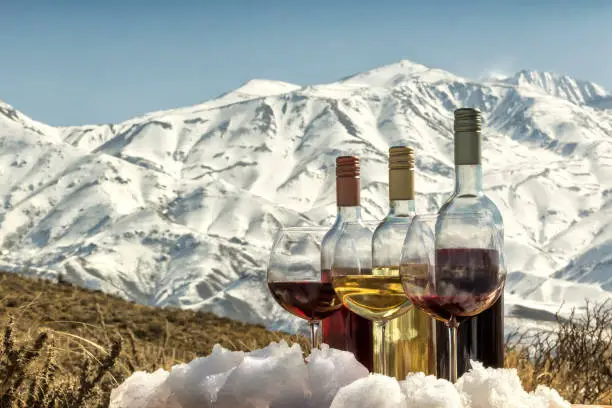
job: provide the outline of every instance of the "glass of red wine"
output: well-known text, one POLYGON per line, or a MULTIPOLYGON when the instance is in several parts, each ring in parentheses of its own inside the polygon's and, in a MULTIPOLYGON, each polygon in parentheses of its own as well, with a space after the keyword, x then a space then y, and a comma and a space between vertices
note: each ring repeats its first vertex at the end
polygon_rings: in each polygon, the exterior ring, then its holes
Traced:
POLYGON ((319 348, 319 327, 321 320, 330 316, 341 308, 342 304, 335 293, 329 276, 321 276, 321 242, 329 228, 315 227, 293 227, 282 229, 276 240, 271 252, 267 270, 267 280, 269 289, 273 297, 279 305, 292 314, 309 322, 311 333, 312 348, 319 348))
POLYGON ((449 367, 448 380, 454 383, 457 379, 457 330, 462 321, 479 314, 491 307, 503 292, 506 274, 500 234, 489 211, 458 214, 446 214, 442 217, 435 215, 418 215, 414 217, 405 237, 400 264, 400 275, 403 289, 414 306, 422 310, 434 318, 445 323, 449 330, 449 367))

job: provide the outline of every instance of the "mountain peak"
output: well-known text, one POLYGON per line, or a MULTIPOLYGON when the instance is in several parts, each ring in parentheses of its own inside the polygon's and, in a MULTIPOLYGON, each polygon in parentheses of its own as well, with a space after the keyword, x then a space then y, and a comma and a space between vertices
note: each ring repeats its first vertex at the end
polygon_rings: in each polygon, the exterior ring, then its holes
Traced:
POLYGON ((264 97, 278 95, 291 92, 301 88, 301 86, 286 82, 271 80, 254 78, 245 82, 237 88, 228 92, 223 93, 217 97, 202 104, 200 106, 212 107, 227 104, 244 101, 245 100, 264 97))
POLYGON ((301 88, 299 85, 292 84, 287 82, 263 79, 252 79, 245 82, 236 89, 226 92, 214 98, 191 106, 168 110, 162 110, 148 113, 142 116, 131 119, 129 120, 138 120, 151 119, 169 114, 180 115, 189 115, 199 112, 204 109, 213 109, 222 106, 245 101, 269 96, 273 96, 291 92, 301 88))
POLYGON ((399 62, 393 63, 347 77, 343 78, 340 82, 345 83, 351 83, 382 87, 393 87, 401 83, 411 81, 417 80, 429 82, 437 82, 443 80, 462 81, 462 79, 449 72, 440 69, 434 68, 408 60, 400 60, 399 62))
POLYGON ((228 93, 237 93, 246 94, 254 96, 271 96, 294 91, 301 88, 301 86, 287 82, 255 78, 247 81, 238 88, 228 93))
POLYGON ((592 102, 600 100, 609 96, 605 89, 595 83, 578 79, 565 75, 561 75, 553 72, 529 70, 521 70, 512 76, 504 79, 502 82, 518 86, 525 86, 539 89, 550 95, 562 98, 577 104, 589 104, 592 102))
POLYGON ((0 100, 0 128, 4 126, 8 128, 12 128, 14 130, 26 130, 35 132, 41 135, 52 136, 54 139, 57 135, 57 129, 45 124, 33 120, 4 101, 0 100))

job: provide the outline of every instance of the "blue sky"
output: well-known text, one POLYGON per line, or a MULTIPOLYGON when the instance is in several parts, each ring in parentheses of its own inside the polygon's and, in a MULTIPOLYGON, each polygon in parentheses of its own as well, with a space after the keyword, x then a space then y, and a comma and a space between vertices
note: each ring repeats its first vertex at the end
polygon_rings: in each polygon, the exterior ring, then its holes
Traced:
POLYGON ((55 125, 118 122, 146 112, 196 104, 237 87, 250 78, 276 79, 304 85, 332 81, 348 75, 405 59, 448 70, 459 75, 475 77, 491 72, 510 73, 526 68, 553 71, 594 81, 612 91, 612 1, 602 0, 474 1, 360 1, 356 0, 262 1, 205 0, 197 1, 54 1, 30 0, 3 2, 0 19, 0 98, 36 120, 55 125))

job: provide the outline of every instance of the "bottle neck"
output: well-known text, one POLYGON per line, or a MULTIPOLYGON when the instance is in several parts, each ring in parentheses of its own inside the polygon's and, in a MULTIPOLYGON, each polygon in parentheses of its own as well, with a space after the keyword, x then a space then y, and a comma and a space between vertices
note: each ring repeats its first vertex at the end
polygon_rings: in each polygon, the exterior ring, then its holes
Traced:
POLYGON ((361 220, 361 206, 338 206, 337 218, 337 222, 352 222, 361 220))
POLYGON ((471 195, 477 195, 483 192, 482 171, 481 165, 456 165, 455 168, 456 181, 455 188, 455 193, 462 195, 468 194, 471 195))
POLYGON ((391 167, 389 170, 389 212, 387 216, 392 218, 399 217, 409 217, 415 214, 414 189, 414 169, 410 167, 401 167, 395 168, 391 167))
POLYGON ((414 215, 416 211, 415 208, 415 200, 390 200, 390 207, 388 215, 390 217, 410 217, 414 215))

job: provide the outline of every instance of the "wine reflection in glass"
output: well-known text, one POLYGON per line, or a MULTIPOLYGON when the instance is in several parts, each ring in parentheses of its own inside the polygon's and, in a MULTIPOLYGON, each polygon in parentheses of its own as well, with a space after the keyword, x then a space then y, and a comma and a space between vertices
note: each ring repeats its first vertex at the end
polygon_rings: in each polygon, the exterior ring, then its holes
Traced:
MULTIPOLYGON (((372 240, 373 232, 380 222, 347 222, 344 227, 338 239, 334 252, 334 258, 331 272, 333 287, 344 305, 350 310, 358 315, 375 322, 381 332, 381 338, 384 338, 386 325, 388 321, 405 313, 410 309, 411 305, 402 288, 399 270, 390 268, 372 268, 372 240)), ((382 340, 378 357, 378 363, 381 373, 386 373, 385 344, 382 340)))
POLYGON ((320 344, 320 333, 319 328, 321 320, 330 316, 341 308, 342 304, 336 295, 328 277, 321 277, 321 242, 329 228, 315 227, 294 227, 282 229, 272 248, 267 270, 267 280, 269 289, 276 302, 293 315, 306 320, 310 326, 312 348, 318 348, 320 344))
POLYGON ((406 233, 400 264, 400 274, 403 289, 414 306, 419 308, 434 318, 445 323, 449 330, 449 382, 457 382, 457 330, 462 321, 479 314, 491 307, 500 296, 504 288, 506 273, 500 236, 492 216, 488 211, 459 214, 446 214, 443 219, 435 215, 416 215, 406 233))

